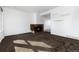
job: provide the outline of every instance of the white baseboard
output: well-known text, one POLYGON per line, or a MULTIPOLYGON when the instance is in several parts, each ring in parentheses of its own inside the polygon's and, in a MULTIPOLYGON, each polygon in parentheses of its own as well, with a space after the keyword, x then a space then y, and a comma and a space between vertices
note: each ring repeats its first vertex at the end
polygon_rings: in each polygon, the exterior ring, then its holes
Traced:
POLYGON ((28 31, 28 32, 19 33, 15 34, 7 34, 5 35, 4 33, 4 36, 9 36, 21 34, 28 33, 32 31, 28 31))
POLYGON ((53 35, 56 35, 69 38, 79 40, 79 35, 69 35, 61 34, 63 35, 59 34, 53 33, 53 35))

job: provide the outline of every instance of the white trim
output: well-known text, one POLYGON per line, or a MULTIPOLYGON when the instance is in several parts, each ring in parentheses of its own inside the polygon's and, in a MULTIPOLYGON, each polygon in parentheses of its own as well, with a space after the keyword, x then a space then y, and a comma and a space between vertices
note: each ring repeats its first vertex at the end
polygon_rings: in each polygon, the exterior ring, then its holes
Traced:
POLYGON ((69 35, 61 34, 51 33, 51 35, 55 35, 68 38, 79 40, 79 35, 69 35))
POLYGON ((28 32, 19 33, 13 34, 5 35, 4 33, 4 36, 8 36, 17 35, 26 33, 30 33, 32 31, 28 31, 28 32))

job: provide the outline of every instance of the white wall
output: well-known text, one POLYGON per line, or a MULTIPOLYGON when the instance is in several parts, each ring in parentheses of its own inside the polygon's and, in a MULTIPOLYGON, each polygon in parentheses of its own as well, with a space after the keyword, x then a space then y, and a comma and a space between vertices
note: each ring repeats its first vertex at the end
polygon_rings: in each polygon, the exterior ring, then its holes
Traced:
POLYGON ((32 24, 37 24, 37 13, 33 13, 33 19, 32 24))
POLYGON ((79 7, 75 7, 74 14, 73 12, 72 19, 72 24, 71 22, 72 26, 71 25, 72 30, 70 31, 72 31, 71 35, 74 36, 72 35, 79 37, 79 7))
POLYGON ((2 16, 3 18, 3 13, 1 11, 1 7, 0 10, 0 43, 1 41, 4 37, 3 32, 3 19, 2 16))
POLYGON ((2 13, 0 8, 0 33, 2 30, 2 13))
POLYGON ((44 22, 44 31, 50 32, 51 28, 51 20, 50 19, 46 19, 44 22))
POLYGON ((42 13, 40 13, 40 20, 39 18, 40 22, 40 23, 44 24, 44 31, 49 32, 50 32, 51 28, 51 21, 50 14, 50 10, 46 11, 42 13))
POLYGON ((28 13, 14 9, 6 8, 4 8, 4 14, 3 12, 4 16, 4 34, 5 36, 9 35, 13 35, 18 34, 30 32, 30 23, 32 23, 33 18, 33 14, 29 13, 28 13))
POLYGON ((31 24, 44 24, 44 20, 42 19, 41 18, 39 13, 35 12, 33 12, 31 18, 31 22, 30 20, 31 24))
POLYGON ((33 13, 33 22, 31 23, 36 24, 43 24, 44 22, 43 21, 45 20, 41 19, 40 13, 36 12, 37 13, 33 13))
POLYGON ((79 7, 57 7, 56 9, 52 9, 51 12, 52 16, 50 17, 52 18, 51 21, 51 34, 53 34, 67 37, 71 38, 75 38, 79 39, 79 7))
POLYGON ((45 20, 41 19, 40 14, 41 13, 37 13, 36 17, 37 17, 36 23, 39 24, 43 24, 44 22, 43 21, 45 20))

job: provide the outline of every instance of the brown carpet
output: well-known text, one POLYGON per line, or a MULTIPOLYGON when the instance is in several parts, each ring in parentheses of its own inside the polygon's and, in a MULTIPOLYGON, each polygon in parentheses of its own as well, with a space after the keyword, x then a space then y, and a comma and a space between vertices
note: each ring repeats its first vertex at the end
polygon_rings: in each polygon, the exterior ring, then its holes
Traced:
POLYGON ((72 39, 58 36, 54 35, 50 35, 50 33, 46 32, 40 32, 42 33, 31 34, 33 33, 28 33, 16 35, 10 36, 5 37, 0 44, 0 51, 3 52, 78 52, 79 50, 79 40, 72 39))

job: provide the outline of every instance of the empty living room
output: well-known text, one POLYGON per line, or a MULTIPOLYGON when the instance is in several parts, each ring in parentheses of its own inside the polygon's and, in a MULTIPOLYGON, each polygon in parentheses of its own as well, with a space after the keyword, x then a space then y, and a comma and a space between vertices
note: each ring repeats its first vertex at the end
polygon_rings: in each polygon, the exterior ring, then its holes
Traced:
POLYGON ((79 52, 79 6, 0 6, 0 52, 79 52))

